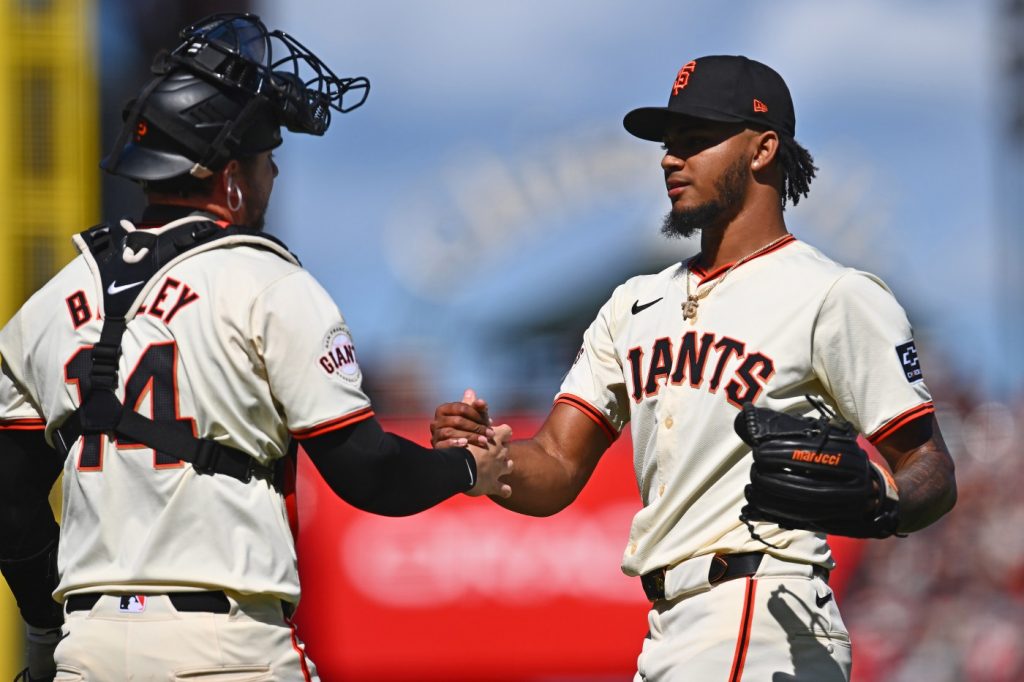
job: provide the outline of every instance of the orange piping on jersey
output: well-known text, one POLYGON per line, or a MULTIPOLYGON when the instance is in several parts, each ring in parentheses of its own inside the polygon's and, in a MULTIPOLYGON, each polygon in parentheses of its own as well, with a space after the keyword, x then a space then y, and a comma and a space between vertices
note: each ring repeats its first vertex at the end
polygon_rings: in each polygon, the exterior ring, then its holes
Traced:
POLYGON ((893 434, 908 423, 926 415, 934 413, 935 409, 933 402, 929 401, 908 410, 890 420, 870 435, 868 436, 868 440, 872 445, 876 445, 893 434))
POLYGON ((598 425, 607 437, 610 443, 615 441, 619 434, 615 428, 608 420, 603 413, 582 398, 571 394, 563 393, 556 397, 555 404, 564 403, 577 409, 598 425))
POLYGON ((289 626, 291 633, 291 643, 293 648, 299 656, 300 664, 305 682, 312 682, 312 678, 307 665, 304 647, 299 645, 297 634, 297 629, 294 623, 286 616, 285 621, 289 626))
POLYGON ((18 419, 4 421, 0 421, 0 430, 16 430, 20 431, 39 430, 45 429, 45 421, 41 419, 30 418, 18 419))
MULTIPOLYGON (((693 263, 699 256, 692 258, 689 266, 692 272, 700 277, 699 286, 717 278, 723 274, 732 267, 734 263, 728 263, 721 266, 709 273, 702 267, 693 263)), ((780 241, 761 253, 740 264, 740 267, 769 254, 797 241, 794 235, 790 234, 783 237, 780 241)))
POLYGON ((292 434, 297 439, 301 440, 317 436, 355 424, 375 416, 371 407, 366 407, 338 418, 331 420, 310 428, 298 431, 293 431, 292 434))
POLYGON ((754 608, 754 598, 756 590, 756 579, 747 576, 742 616, 734 658, 728 682, 739 682, 742 676, 746 657, 749 646, 754 608))

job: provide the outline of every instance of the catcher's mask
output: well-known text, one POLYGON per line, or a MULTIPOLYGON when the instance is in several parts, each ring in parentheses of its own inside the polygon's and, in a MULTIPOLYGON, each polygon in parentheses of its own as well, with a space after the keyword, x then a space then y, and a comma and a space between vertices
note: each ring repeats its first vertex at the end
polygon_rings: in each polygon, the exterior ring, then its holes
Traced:
POLYGON ((138 181, 164 180, 188 173, 198 178, 208 177, 231 159, 272 149, 281 143, 280 126, 297 133, 323 135, 331 123, 331 109, 344 114, 364 104, 370 85, 365 77, 339 78, 320 59, 291 36, 279 30, 269 31, 257 15, 232 13, 213 15, 181 31, 182 43, 169 52, 158 55, 151 69, 156 75, 124 109, 124 125, 111 154, 99 164, 106 171, 138 181))

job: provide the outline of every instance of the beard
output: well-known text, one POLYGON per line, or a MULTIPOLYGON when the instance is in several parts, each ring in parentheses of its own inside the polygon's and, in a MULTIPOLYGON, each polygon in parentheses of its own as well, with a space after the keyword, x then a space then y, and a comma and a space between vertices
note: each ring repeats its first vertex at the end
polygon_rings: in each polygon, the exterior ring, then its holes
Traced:
POLYGON ((746 190, 746 163, 742 158, 738 160, 724 172, 722 176, 715 184, 718 197, 698 206, 680 211, 671 211, 665 216, 660 233, 669 238, 688 239, 700 231, 723 224, 736 213, 745 196, 746 190))

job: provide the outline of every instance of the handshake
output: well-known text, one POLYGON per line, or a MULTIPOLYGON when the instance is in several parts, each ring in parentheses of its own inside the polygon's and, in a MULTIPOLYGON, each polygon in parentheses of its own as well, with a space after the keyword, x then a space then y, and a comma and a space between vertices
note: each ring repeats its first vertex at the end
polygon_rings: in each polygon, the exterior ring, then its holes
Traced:
POLYGON ((510 456, 511 428, 507 425, 493 426, 488 414, 486 401, 479 399, 471 389, 467 389, 461 402, 443 404, 436 409, 434 419, 430 424, 432 445, 436 448, 465 447, 470 451, 476 462, 476 474, 472 486, 465 494, 472 496, 489 495, 508 499, 512 493, 511 485, 502 479, 513 471, 514 463, 510 456))

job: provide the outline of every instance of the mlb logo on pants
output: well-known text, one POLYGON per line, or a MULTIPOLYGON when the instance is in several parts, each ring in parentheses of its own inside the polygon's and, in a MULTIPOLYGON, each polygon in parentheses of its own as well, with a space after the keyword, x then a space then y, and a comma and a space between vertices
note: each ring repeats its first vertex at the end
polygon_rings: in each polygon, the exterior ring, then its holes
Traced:
POLYGON ((119 609, 121 612, 132 613, 140 613, 144 611, 145 607, 146 595, 125 595, 120 597, 120 602, 119 609))

